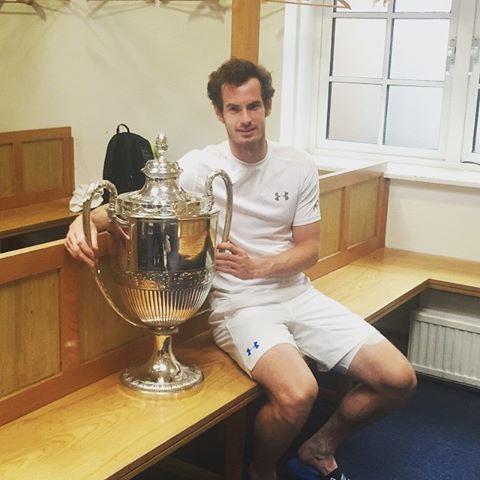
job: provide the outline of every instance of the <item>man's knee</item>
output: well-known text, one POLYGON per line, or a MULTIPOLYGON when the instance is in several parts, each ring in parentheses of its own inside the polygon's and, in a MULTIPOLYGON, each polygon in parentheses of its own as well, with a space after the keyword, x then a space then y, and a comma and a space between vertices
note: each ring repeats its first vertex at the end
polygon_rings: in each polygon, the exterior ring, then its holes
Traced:
POLYGON ((394 365, 386 369, 380 380, 380 388, 387 393, 392 395, 400 400, 409 398, 415 391, 417 384, 417 380, 415 371, 410 363, 406 360, 400 365, 394 365))
POLYGON ((386 340, 374 345, 368 345, 362 348, 353 360, 349 370, 354 378, 365 384, 370 388, 383 394, 388 395, 395 399, 409 398, 415 390, 417 383, 415 371, 406 357, 393 345, 386 340))
POLYGON ((305 421, 318 395, 318 386, 315 380, 313 378, 312 380, 303 382, 301 385, 297 385, 281 392, 274 397, 273 402, 275 412, 281 419, 281 420, 293 425, 297 425, 305 421))

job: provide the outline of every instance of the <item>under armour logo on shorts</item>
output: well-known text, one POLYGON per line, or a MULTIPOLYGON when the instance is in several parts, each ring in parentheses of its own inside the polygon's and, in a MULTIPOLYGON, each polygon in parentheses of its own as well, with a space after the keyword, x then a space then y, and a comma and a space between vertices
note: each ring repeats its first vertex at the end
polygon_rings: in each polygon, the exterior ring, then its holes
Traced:
POLYGON ((259 348, 259 344, 258 341, 254 341, 253 344, 254 345, 250 348, 247 348, 246 351, 247 355, 250 356, 251 356, 252 352, 252 349, 257 349, 259 348))
POLYGON ((276 201, 280 201, 280 198, 283 197, 285 201, 289 199, 289 192, 286 191, 282 194, 275 192, 275 199, 276 201))

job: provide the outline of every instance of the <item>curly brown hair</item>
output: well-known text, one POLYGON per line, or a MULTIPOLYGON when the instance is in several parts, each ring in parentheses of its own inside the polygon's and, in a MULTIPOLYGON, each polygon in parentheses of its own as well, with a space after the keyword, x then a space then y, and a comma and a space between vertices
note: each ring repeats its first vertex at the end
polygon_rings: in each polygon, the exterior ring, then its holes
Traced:
POLYGON ((209 75, 209 80, 207 86, 207 94, 216 109, 223 112, 223 101, 221 93, 221 88, 223 84, 228 84, 238 86, 242 85, 252 78, 256 78, 260 81, 262 99, 266 110, 270 110, 272 98, 275 91, 272 85, 272 78, 270 73, 262 66, 247 60, 233 57, 229 60, 224 62, 220 67, 209 75))

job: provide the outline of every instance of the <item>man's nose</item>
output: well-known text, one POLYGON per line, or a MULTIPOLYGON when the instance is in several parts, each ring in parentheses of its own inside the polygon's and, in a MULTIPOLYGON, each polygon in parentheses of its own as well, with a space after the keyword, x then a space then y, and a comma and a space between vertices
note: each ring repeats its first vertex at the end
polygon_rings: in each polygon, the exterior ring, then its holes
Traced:
POLYGON ((247 124, 251 122, 250 112, 246 109, 243 109, 241 113, 241 122, 243 123, 247 123, 247 124))

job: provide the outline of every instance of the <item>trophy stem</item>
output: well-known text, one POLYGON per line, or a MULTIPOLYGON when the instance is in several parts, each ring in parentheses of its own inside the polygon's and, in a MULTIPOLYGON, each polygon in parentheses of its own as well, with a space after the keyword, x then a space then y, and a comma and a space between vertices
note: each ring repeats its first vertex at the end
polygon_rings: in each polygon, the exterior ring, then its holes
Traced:
POLYGON ((164 394, 175 393, 189 389, 201 383, 203 379, 203 374, 198 368, 181 364, 174 356, 172 348, 172 335, 178 331, 175 327, 164 331, 154 331, 154 342, 155 348, 148 362, 142 366, 130 368, 121 374, 121 380, 124 385, 138 391, 159 394, 164 394))

